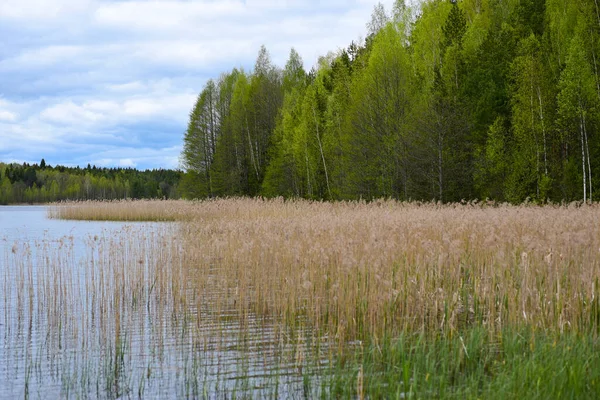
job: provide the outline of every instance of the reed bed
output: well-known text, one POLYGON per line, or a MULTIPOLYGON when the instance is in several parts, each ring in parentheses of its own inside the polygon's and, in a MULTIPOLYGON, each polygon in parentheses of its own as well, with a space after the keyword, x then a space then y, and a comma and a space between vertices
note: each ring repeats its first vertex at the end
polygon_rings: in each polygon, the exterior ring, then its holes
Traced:
POLYGON ((299 314, 306 315, 312 324, 345 342, 366 337, 380 337, 404 332, 451 333, 475 324, 484 325, 492 334, 506 327, 528 326, 550 332, 580 331, 598 327, 598 279, 600 275, 600 210, 599 206, 567 207, 558 206, 530 207, 463 205, 407 204, 390 201, 370 203, 326 203, 299 201, 237 199, 210 201, 188 205, 191 222, 183 225, 179 234, 183 242, 182 262, 190 280, 202 281, 209 268, 225 287, 235 288, 239 301, 261 314, 277 315, 292 320, 299 314))
POLYGON ((189 281, 181 263, 182 243, 177 237, 178 227, 168 224, 131 225, 82 238, 66 237, 17 242, 5 248, 0 282, 4 294, 0 298, 1 321, 0 348, 0 366, 0 398, 23 398, 47 396, 58 398, 138 398, 155 397, 164 398, 237 397, 271 397, 312 390, 303 386, 303 375, 320 366, 311 362, 318 359, 311 348, 316 339, 307 332, 289 330, 281 325, 248 312, 242 312, 215 287, 189 281))
POLYGON ((184 271, 187 281, 215 285, 234 299, 241 311, 269 316, 290 326, 307 326, 330 342, 331 380, 327 396, 375 397, 506 398, 532 395, 541 398, 595 398, 600 391, 600 301, 597 296, 600 273, 600 206, 521 206, 478 204, 409 204, 392 201, 341 203, 248 199, 227 199, 189 205, 190 222, 181 226, 184 271))
POLYGON ((183 265, 187 280, 202 285, 217 283, 225 290, 236 292, 235 300, 257 314, 276 315, 290 321, 302 314, 318 329, 323 329, 343 342, 366 337, 380 337, 404 332, 451 333, 474 324, 485 325, 491 334, 505 327, 529 326, 551 332, 578 331, 599 326, 595 314, 599 309, 598 296, 600 272, 600 206, 522 206, 475 204, 400 203, 395 201, 327 203, 323 202, 250 199, 226 199, 197 202, 173 201, 109 202, 60 205, 50 209, 50 215, 58 218, 128 220, 133 218, 182 221, 176 235, 183 249, 173 262, 183 265))
POLYGON ((55 203, 48 208, 48 217, 55 219, 75 220, 98 221, 117 221, 140 222, 166 222, 186 219, 186 202, 179 200, 110 200, 106 201, 71 201, 55 203))
MULTIPOLYGON (((274 337, 259 354, 274 354, 285 373, 290 371, 307 384, 303 394, 399 397, 495 397, 528 392, 538 396, 559 395, 586 397, 600 390, 600 348, 600 301, 598 297, 600 270, 600 205, 513 206, 482 203, 467 204, 403 203, 394 201, 326 203, 322 202, 251 199, 224 199, 193 202, 178 201, 63 204, 52 207, 50 217, 76 219, 143 220, 178 221, 169 233, 150 243, 130 234, 124 245, 104 240, 100 246, 91 241, 89 259, 100 263, 85 295, 96 300, 96 315, 104 315, 111 324, 97 320, 89 326, 110 326, 110 334, 93 342, 115 337, 116 322, 131 327, 139 310, 155 321, 170 321, 173 331, 200 344, 203 323, 211 319, 221 326, 229 320, 238 321, 242 337, 258 332, 250 326, 267 326, 274 337), (315 392, 314 374, 321 375, 324 361, 330 367, 328 384, 315 392), (521 380, 542 379, 551 375, 555 385, 518 385, 521 380), (559 371, 550 374, 547 364, 559 371), (506 373, 508 366, 518 372, 506 373)), ((22 309, 27 302, 28 266, 12 256, 20 285, 12 289, 12 301, 22 309)), ((72 278, 54 278, 63 268, 55 265, 52 282, 59 282, 47 299, 60 298, 72 278)), ((69 297, 52 308, 54 325, 64 320, 63 310, 75 297, 69 297)), ((188 365, 190 376, 197 376, 199 360, 188 365)), ((119 343, 110 342, 109 348, 118 349, 119 343)))

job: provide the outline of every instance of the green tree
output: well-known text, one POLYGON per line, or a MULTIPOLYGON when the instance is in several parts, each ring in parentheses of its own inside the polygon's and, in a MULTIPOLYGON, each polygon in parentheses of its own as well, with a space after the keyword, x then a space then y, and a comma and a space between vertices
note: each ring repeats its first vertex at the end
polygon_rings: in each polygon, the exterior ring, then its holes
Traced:
POLYGON ((547 198, 551 183, 549 160, 549 147, 550 141, 549 134, 552 130, 552 126, 549 122, 548 110, 553 104, 552 98, 553 94, 548 85, 551 80, 551 74, 546 72, 546 65, 542 59, 541 46, 536 36, 532 34, 520 42, 518 55, 513 62, 512 69, 513 82, 511 90, 512 122, 514 139, 513 146, 513 165, 508 183, 507 192, 508 199, 516 202, 523 201, 527 196, 542 201, 547 198))
MULTIPOLYGON (((219 100, 218 105, 220 117, 220 135, 216 144, 213 164, 211 166, 211 176, 214 194, 220 196, 234 194, 241 194, 240 183, 242 172, 242 166, 244 162, 243 146, 240 142, 239 133, 235 131, 235 127, 239 127, 239 121, 234 118, 232 105, 235 91, 239 80, 242 79, 245 86, 247 83, 245 72, 235 69, 230 73, 222 74, 218 82, 219 100)), ((193 176, 187 178, 194 180, 193 176)))
POLYGON ((282 195, 287 197, 300 195, 299 181, 297 173, 298 169, 294 157, 293 149, 295 137, 295 132, 299 124, 299 117, 307 79, 302 60, 297 52, 292 48, 283 73, 283 84, 284 98, 282 107, 277 118, 276 127, 272 136, 270 151, 271 153, 270 160, 265 173, 265 178, 262 185, 262 194, 271 197, 282 195))
POLYGON ((0 180, 0 204, 9 204, 13 202, 14 201, 13 196, 13 189, 12 184, 9 178, 5 176, 5 177, 0 180))
POLYGON ((410 59, 403 45, 404 39, 402 31, 393 24, 388 24, 374 39, 367 67, 355 77, 352 90, 352 101, 348 112, 347 127, 349 131, 345 167, 347 178, 345 192, 350 196, 372 198, 384 196, 393 196, 407 199, 409 195, 410 152, 409 133, 406 128, 405 117, 409 112, 412 96, 410 59))
MULTIPOLYGON (((591 122, 596 111, 598 100, 595 88, 594 79, 590 66, 586 58, 583 41, 576 35, 572 40, 567 57, 565 67, 561 75, 559 85, 560 91, 558 95, 558 110, 560 118, 561 128, 567 142, 577 136, 580 144, 581 172, 581 177, 584 201, 592 201, 593 197, 592 162, 590 154, 590 136, 594 133, 591 129, 591 122)), ((570 153, 566 155, 567 159, 575 155, 570 153)))
POLYGON ((193 171, 196 184, 201 187, 197 192, 203 196, 212 196, 213 190, 211 176, 211 169, 220 132, 220 118, 218 106, 218 92, 217 87, 213 80, 209 80, 205 87, 199 96, 190 117, 190 121, 184 137, 184 146, 182 154, 182 165, 189 171, 193 171))

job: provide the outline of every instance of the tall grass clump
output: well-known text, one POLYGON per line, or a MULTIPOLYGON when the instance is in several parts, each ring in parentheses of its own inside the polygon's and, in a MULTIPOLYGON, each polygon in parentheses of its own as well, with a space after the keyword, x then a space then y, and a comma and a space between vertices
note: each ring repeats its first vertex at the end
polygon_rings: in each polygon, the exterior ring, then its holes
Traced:
POLYGON ((395 336, 407 332, 431 335, 453 334, 471 326, 484 326, 490 334, 497 334, 507 327, 525 327, 553 333, 598 331, 598 281, 600 277, 600 210, 597 205, 573 208, 559 206, 531 207, 464 205, 409 204, 392 201, 341 203, 238 199, 209 201, 190 206, 191 222, 182 225, 180 235, 184 243, 183 262, 191 279, 204 280, 207 271, 225 287, 235 290, 238 302, 261 314, 277 315, 291 320, 304 315, 317 329, 324 330, 344 343, 349 340, 395 336))
POLYGON ((177 225, 171 224, 130 224, 84 237, 65 236, 60 238, 41 237, 32 242, 27 238, 5 247, 0 275, 0 309, 4 314, 0 322, 0 365, 11 366, 0 370, 0 398, 23 398, 48 396, 52 398, 135 398, 272 397, 275 390, 283 396, 302 390, 302 374, 296 372, 310 370, 311 351, 308 347, 308 334, 296 330, 293 337, 283 326, 248 312, 240 313, 227 294, 210 285, 210 280, 190 282, 181 256, 184 252, 177 225), (296 353, 307 354, 299 360, 296 353))
MULTIPOLYGON (((361 397, 519 397, 521 393, 541 397, 592 397, 599 391, 600 349, 600 303, 598 289, 600 277, 600 205, 513 206, 482 203, 461 204, 405 203, 389 200, 370 202, 325 202, 252 199, 223 199, 197 202, 135 202, 111 203, 89 204, 87 210, 76 205, 56 206, 54 218, 74 218, 69 209, 82 218, 96 215, 98 219, 126 219, 129 212, 147 216, 164 206, 157 214, 179 221, 172 235, 177 247, 163 262, 178 268, 156 281, 169 290, 169 298, 181 307, 171 318, 180 318, 191 310, 209 309, 219 319, 235 318, 251 336, 253 320, 271 321, 287 344, 287 364, 304 378, 308 369, 323 375, 322 362, 326 361, 329 377, 316 383, 306 382, 310 394, 315 387, 329 395, 361 397), (311 364, 305 361, 312 357, 318 362, 311 364)), ((142 253, 149 262, 163 254, 160 248, 146 248, 142 253)), ((203 326, 194 311, 195 326, 203 326)))
POLYGON ((289 326, 308 326, 331 343, 327 350, 334 378, 327 392, 360 397, 364 394, 402 397, 417 394, 421 397, 503 397, 529 393, 544 397, 594 397, 600 382, 593 372, 600 366, 598 335, 600 331, 600 305, 597 294, 600 275, 600 206, 522 206, 475 204, 438 205, 390 201, 337 203, 250 199, 214 200, 195 205, 194 220, 182 226, 185 271, 190 281, 214 283, 236 303, 240 313, 253 312, 283 321, 289 326), (345 376, 354 384, 337 386, 336 379, 345 376), (403 356, 392 360, 381 356, 391 352, 403 356), (410 383, 417 380, 424 385, 410 389, 410 383), (515 364, 525 366, 512 372, 515 364), (543 380, 552 377, 552 386, 543 380))
POLYGON ((49 206, 48 211, 49 218, 71 220, 103 221, 162 222, 182 220, 186 217, 182 212, 186 210, 185 202, 178 200, 111 200, 109 201, 76 201, 55 203, 49 206))

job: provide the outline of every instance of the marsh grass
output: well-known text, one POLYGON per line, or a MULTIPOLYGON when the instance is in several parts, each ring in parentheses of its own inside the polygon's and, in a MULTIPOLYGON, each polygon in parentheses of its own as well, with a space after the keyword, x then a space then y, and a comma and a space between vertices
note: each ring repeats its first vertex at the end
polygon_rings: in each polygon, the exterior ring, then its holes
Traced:
POLYGON ((371 344, 350 354, 348 359, 334 363, 328 374, 328 394, 340 398, 358 397, 381 398, 452 398, 461 399, 476 398, 495 399, 518 398, 595 399, 600 391, 600 358, 598 342, 588 335, 550 335, 525 329, 518 331, 510 328, 492 339, 484 327, 476 327, 453 337, 442 336, 434 338, 417 335, 403 335, 396 338, 388 338, 375 345, 371 344))
POLYGON ((48 217, 56 219, 96 221, 116 221, 139 222, 169 222, 186 219, 186 215, 181 213, 185 211, 184 201, 172 200, 113 200, 109 201, 78 201, 54 203, 48 209, 48 217))
POLYGON ((600 251, 600 210, 597 206, 575 207, 529 207, 466 205, 408 204, 386 201, 371 203, 324 203, 300 201, 287 202, 240 199, 188 204, 190 222, 181 225, 182 259, 189 281, 220 286, 223 291, 234 291, 238 306, 261 315, 273 315, 292 324, 300 315, 316 329, 338 339, 341 345, 353 340, 397 335, 407 332, 431 335, 451 335, 473 326, 484 326, 491 336, 508 327, 528 327, 545 332, 585 332, 598 330, 598 287, 600 251))
MULTIPOLYGON (((207 381, 206 375, 251 377, 257 366, 240 359, 237 374, 208 360, 230 349, 253 349, 276 376, 300 378, 300 393, 364 397, 499 397, 498 392, 513 398, 524 392, 544 397, 589 397, 598 391, 599 350, 600 312, 598 289, 600 274, 600 206, 571 205, 546 207, 475 204, 400 203, 395 201, 325 203, 321 202, 248 199, 229 199, 194 202, 173 201, 64 204, 50 209, 51 218, 180 221, 161 237, 128 234, 114 242, 90 243, 88 259, 98 266, 88 270, 84 296, 90 299, 95 320, 83 323, 81 336, 114 350, 106 357, 108 382, 138 382, 119 385, 111 394, 124 395, 148 386, 160 367, 150 361, 142 376, 132 377, 127 355, 148 351, 158 360, 171 357, 188 344, 198 350, 198 358, 185 358, 185 381, 179 381, 183 398, 204 389, 218 394, 224 387, 207 381), (136 350, 126 328, 120 346, 114 342, 117 329, 137 325, 142 314, 151 339, 136 350), (230 322, 238 326, 233 342, 230 322), (271 338, 258 346, 262 334, 271 338), (554 380, 545 386, 543 378, 554 380), (206 326, 214 327, 207 336, 206 326)), ((62 327, 69 317, 65 312, 75 297, 67 289, 75 279, 50 260, 51 269, 42 274, 55 283, 38 307, 47 308, 48 301, 56 302, 47 320, 62 327)), ((20 310, 27 308, 28 267, 9 254, 22 283, 11 289, 20 310)), ((265 395, 279 394, 279 378, 269 378, 265 395)), ((248 393, 252 380, 242 380, 235 393, 248 393)), ((73 313, 89 313, 88 304, 73 313)))
POLYGON ((298 348, 296 340, 292 340, 284 327, 249 312, 240 313, 216 291, 187 281, 180 262, 181 242, 176 239, 176 226, 156 224, 126 226, 120 230, 85 238, 85 254, 75 257, 76 238, 66 237, 56 240, 41 240, 33 244, 16 242, 4 255, 2 287, 7 289, 0 301, 4 314, 0 344, 0 363, 9 366, 0 378, 0 397, 38 397, 42 395, 65 398, 182 397, 200 398, 204 392, 229 398, 234 392, 243 397, 268 395, 276 381, 282 393, 292 392, 302 382, 294 356, 298 348))

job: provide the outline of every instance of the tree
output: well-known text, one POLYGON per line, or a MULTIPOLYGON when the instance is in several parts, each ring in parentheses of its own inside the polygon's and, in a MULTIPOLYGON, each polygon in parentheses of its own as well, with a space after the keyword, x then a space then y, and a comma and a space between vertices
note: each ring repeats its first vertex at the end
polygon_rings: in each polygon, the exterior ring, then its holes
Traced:
POLYGON ((551 127, 548 116, 548 110, 552 103, 552 93, 547 83, 551 82, 551 75, 546 72, 546 65, 543 61, 541 54, 541 46, 536 36, 532 34, 520 42, 518 55, 512 63, 512 73, 513 83, 511 89, 512 121, 514 139, 513 166, 508 184, 508 198, 513 201, 522 201, 529 197, 542 201, 546 200, 551 186, 551 179, 549 169, 549 134, 551 127))
POLYGON ((213 164, 211 166, 211 177, 213 189, 213 193, 218 196, 233 194, 240 194, 240 181, 242 174, 243 155, 242 151, 243 147, 239 142, 239 134, 235 132, 235 124, 237 123, 232 114, 233 110, 232 106, 235 92, 238 82, 241 78, 247 83, 245 72, 235 69, 229 73, 221 75, 218 84, 218 89, 219 95, 218 106, 220 118, 220 135, 216 144, 213 164))
POLYGON ((0 180, 0 204, 9 204, 13 202, 13 191, 12 184, 8 177, 5 177, 0 180))
POLYGON ((410 109, 412 88, 410 59, 403 45, 403 33, 392 24, 388 24, 373 40, 373 48, 370 54, 367 67, 355 77, 352 90, 352 102, 349 106, 347 148, 345 167, 347 177, 345 193, 357 197, 374 198, 384 196, 393 196, 407 199, 409 195, 409 149, 408 132, 405 125, 405 117, 410 109))
POLYGON ((284 94, 283 104, 277 117, 276 126, 272 136, 269 161, 261 189, 262 194, 271 197, 282 195, 287 197, 300 195, 300 190, 298 176, 298 167, 295 162, 293 150, 296 130, 299 124, 299 118, 307 80, 302 60, 298 53, 292 48, 289 58, 283 71, 283 82, 282 87, 284 94))
POLYGON ((297 52, 294 48, 292 48, 286 65, 283 71, 282 86, 282 90, 284 94, 287 94, 296 88, 304 86, 306 81, 306 74, 301 56, 297 52))
POLYGON ((328 95, 328 91, 324 82, 328 74, 328 66, 323 62, 315 80, 306 90, 301 107, 301 112, 298 129, 296 133, 295 150, 296 160, 301 161, 297 165, 303 165, 303 172, 306 197, 331 198, 331 188, 327 163, 325 156, 323 143, 326 132, 325 125, 325 117, 328 95))
POLYGON ((217 141, 220 133, 220 117, 217 104, 218 98, 217 88, 213 80, 209 80, 198 98, 194 108, 190 116, 190 121, 184 137, 184 147, 182 155, 182 165, 189 171, 194 171, 193 176, 199 180, 195 183, 202 187, 199 192, 205 195, 212 196, 213 192, 211 176, 211 168, 216 150, 217 141))
POLYGON ((598 185, 600 148, 597 142, 600 96, 600 2, 588 0, 561 1, 557 0, 425 0, 415 8, 407 7, 404 0, 396 0, 390 18, 381 4, 375 6, 364 43, 352 42, 346 50, 324 56, 308 74, 304 71, 301 58, 293 48, 283 71, 273 66, 266 48, 261 48, 252 74, 230 75, 226 85, 217 85, 228 101, 218 101, 218 136, 209 173, 214 195, 235 195, 299 196, 312 198, 345 199, 387 197, 449 201, 481 197, 518 202, 531 198, 539 201, 569 199, 583 196, 587 202, 593 199, 593 189, 598 185))
POLYGON ((268 51, 262 45, 255 66, 254 73, 251 78, 246 108, 251 125, 247 128, 248 142, 253 168, 256 174, 256 181, 252 179, 249 194, 256 195, 262 183, 269 159, 269 147, 271 143, 271 137, 275 129, 276 121, 283 99, 281 72, 273 66, 268 51))
POLYGON ((386 26, 389 21, 389 17, 387 15, 385 8, 381 2, 378 2, 374 7, 371 17, 371 21, 367 25, 368 31, 368 35, 371 37, 375 36, 380 31, 386 26))
POLYGON ((440 42, 442 61, 440 67, 434 67, 433 84, 425 100, 426 109, 417 128, 421 133, 421 173, 432 190, 428 196, 443 201, 450 201, 472 196, 472 151, 469 138, 469 116, 466 110, 464 97, 464 83, 466 72, 463 50, 463 39, 467 29, 466 15, 453 1, 442 30, 443 37, 440 42))
MULTIPOLYGON (((559 84, 558 105, 561 127, 567 141, 578 133, 581 152, 581 175, 584 201, 593 201, 592 172, 589 141, 592 132, 590 126, 590 120, 597 108, 597 96, 595 91, 594 78, 588 61, 587 63, 583 41, 577 35, 571 41, 565 67, 561 75, 559 84)), ((565 158, 572 157, 568 153, 565 158)), ((565 151, 569 152, 568 144, 565 151)))

